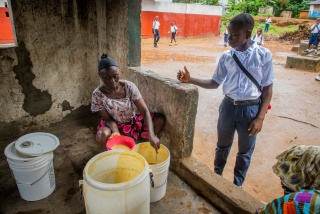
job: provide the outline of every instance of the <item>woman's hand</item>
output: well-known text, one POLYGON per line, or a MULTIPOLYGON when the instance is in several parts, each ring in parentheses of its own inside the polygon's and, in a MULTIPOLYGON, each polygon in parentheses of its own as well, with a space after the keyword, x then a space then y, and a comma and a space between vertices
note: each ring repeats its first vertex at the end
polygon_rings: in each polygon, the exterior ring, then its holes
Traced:
POLYGON ((160 143, 158 137, 155 135, 151 135, 153 136, 149 136, 149 139, 151 146, 155 148, 156 152, 158 152, 158 150, 160 147, 160 143))
POLYGON ((177 79, 181 81, 182 82, 187 83, 189 82, 191 77, 190 78, 190 74, 187 69, 185 65, 184 67, 184 71, 180 70, 179 71, 177 75, 177 79))

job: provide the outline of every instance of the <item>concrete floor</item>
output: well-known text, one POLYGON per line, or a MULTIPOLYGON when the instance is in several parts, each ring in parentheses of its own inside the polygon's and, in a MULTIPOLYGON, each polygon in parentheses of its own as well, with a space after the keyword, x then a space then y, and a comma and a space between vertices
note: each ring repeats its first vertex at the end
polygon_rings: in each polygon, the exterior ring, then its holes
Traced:
MULTIPOLYGON (((9 214, 31 214, 54 213, 64 214, 65 213, 73 213, 75 214, 86 213, 84 203, 80 198, 78 183, 82 178, 82 171, 88 160, 99 152, 95 143, 94 136, 94 126, 97 120, 92 118, 92 114, 81 118, 81 120, 73 118, 72 115, 58 124, 45 130, 36 130, 54 134, 60 139, 60 145, 54 152, 54 168, 56 183, 56 189, 51 195, 41 200, 34 202, 27 202, 20 197, 17 187, 10 172, 4 153, 5 146, 12 142, 20 136, 2 138, 4 142, 2 144, 0 158, 1 175, 0 178, 0 213, 9 214)), ((150 205, 150 213, 173 213, 171 214, 180 213, 201 213, 205 214, 212 213, 222 213, 200 196, 175 174, 171 171, 168 176, 167 191, 165 197, 161 200, 150 205)))

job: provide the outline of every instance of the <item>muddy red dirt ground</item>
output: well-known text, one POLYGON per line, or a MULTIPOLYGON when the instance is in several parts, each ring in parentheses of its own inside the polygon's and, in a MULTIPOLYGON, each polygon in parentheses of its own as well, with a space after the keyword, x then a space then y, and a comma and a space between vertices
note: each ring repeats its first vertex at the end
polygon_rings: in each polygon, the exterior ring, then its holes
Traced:
MULTIPOLYGON (((320 91, 320 82, 315 81, 315 73, 285 68, 286 56, 297 54, 291 51, 292 45, 285 44, 275 41, 266 41, 265 46, 272 51, 276 81, 274 85, 274 93, 272 101, 272 108, 266 115, 262 131, 258 136, 256 146, 246 180, 242 189, 262 201, 267 202, 283 194, 279 178, 272 172, 272 167, 277 161, 275 157, 282 152, 298 144, 311 145, 319 145, 320 133, 320 105, 319 101, 320 91)), ((169 46, 170 39, 160 39, 158 48, 154 48, 152 39, 142 40, 142 53, 141 66, 168 77, 175 78, 178 71, 186 65, 192 76, 199 78, 211 78, 221 54, 231 47, 223 47, 223 40, 221 36, 214 37, 187 39, 177 39, 178 45, 169 46)), ((194 144, 192 155, 199 159, 213 170, 214 153, 217 140, 216 126, 217 122, 219 105, 224 96, 220 87, 216 90, 210 90, 199 88, 199 98, 195 129, 194 144)), ((223 174, 224 178, 233 183, 233 171, 237 150, 237 136, 235 136, 234 144, 230 153, 228 161, 223 174)))

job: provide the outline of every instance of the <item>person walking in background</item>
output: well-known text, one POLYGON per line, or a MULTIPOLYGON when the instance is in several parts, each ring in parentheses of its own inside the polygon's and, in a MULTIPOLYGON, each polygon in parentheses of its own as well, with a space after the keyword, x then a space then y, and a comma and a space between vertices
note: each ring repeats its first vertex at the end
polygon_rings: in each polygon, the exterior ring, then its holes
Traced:
POLYGON ((155 21, 153 21, 153 26, 152 26, 154 37, 154 47, 157 47, 157 44, 160 38, 159 27, 160 29, 160 22, 158 20, 158 16, 156 16, 155 19, 155 21))
POLYGON ((269 15, 267 19, 266 19, 264 32, 266 32, 267 34, 270 24, 272 21, 269 15))
POLYGON ((307 49, 304 52, 308 53, 310 50, 309 50, 312 44, 313 45, 315 46, 314 50, 315 48, 315 54, 319 53, 317 52, 318 46, 319 41, 318 36, 320 32, 320 27, 319 22, 320 24, 320 18, 317 18, 316 21, 316 23, 311 26, 311 32, 309 40, 307 49))
POLYGON ((175 45, 179 44, 176 42, 175 36, 178 29, 174 24, 174 22, 172 22, 170 27, 171 37, 171 41, 169 45, 170 46, 172 46, 172 41, 174 40, 175 41, 175 45))
POLYGON ((228 43, 229 33, 228 32, 227 25, 225 26, 224 35, 224 46, 227 47, 228 43))
POLYGON ((242 13, 231 19, 228 26, 229 37, 228 42, 232 49, 224 52, 221 56, 216 69, 211 79, 200 79, 191 77, 185 65, 183 71, 179 71, 177 75, 177 79, 184 83, 190 83, 208 89, 216 89, 223 83, 223 92, 225 96, 219 108, 219 115, 217 127, 218 133, 218 140, 215 153, 214 164, 214 172, 222 176, 231 148, 236 130, 238 135, 238 151, 235 163, 234 172, 234 184, 241 188, 245 179, 251 161, 251 157, 255 147, 257 135, 261 130, 268 106, 272 97, 272 88, 274 80, 274 71, 272 61, 272 56, 271 51, 259 45, 251 40, 251 36, 254 25, 254 19, 250 14, 242 13), (263 91, 260 90, 249 76, 250 73, 259 85, 264 87, 263 91), (246 74, 241 67, 248 68, 246 74))
POLYGON ((253 42, 254 41, 259 45, 264 45, 264 39, 262 35, 262 30, 263 29, 259 28, 258 27, 257 32, 252 38, 253 42))

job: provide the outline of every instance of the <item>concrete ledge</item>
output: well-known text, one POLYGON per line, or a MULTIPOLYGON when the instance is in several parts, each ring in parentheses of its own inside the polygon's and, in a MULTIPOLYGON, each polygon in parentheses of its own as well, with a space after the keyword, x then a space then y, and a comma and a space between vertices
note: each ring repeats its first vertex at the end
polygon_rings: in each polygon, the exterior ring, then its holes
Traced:
POLYGON ((310 41, 307 40, 301 40, 299 46, 298 50, 298 54, 300 54, 305 50, 306 50, 308 46, 308 42, 310 41))
POLYGON ((172 170, 195 189, 205 197, 215 206, 219 208, 224 212, 229 214, 254 214, 258 208, 262 208, 264 205, 262 202, 253 197, 249 194, 237 187, 231 182, 216 174, 204 164, 198 160, 191 156, 183 159, 180 165, 173 165, 172 170))
POLYGON ((319 72, 320 70, 320 58, 317 56, 311 57, 305 56, 295 55, 293 56, 288 56, 287 58, 285 67, 290 68, 307 71, 314 72, 319 72))
POLYGON ((198 100, 198 89, 195 85, 181 83, 179 80, 169 78, 160 74, 155 73, 149 70, 139 67, 131 68, 128 69, 128 73, 126 79, 135 83, 139 89, 150 111, 163 113, 166 117, 166 124, 164 129, 160 136, 160 142, 166 146, 171 151, 171 162, 180 162, 180 160, 191 155, 193 144, 194 131, 198 100))
POLYGON ((294 52, 298 52, 299 48, 299 46, 292 46, 292 47, 291 51, 294 52))

